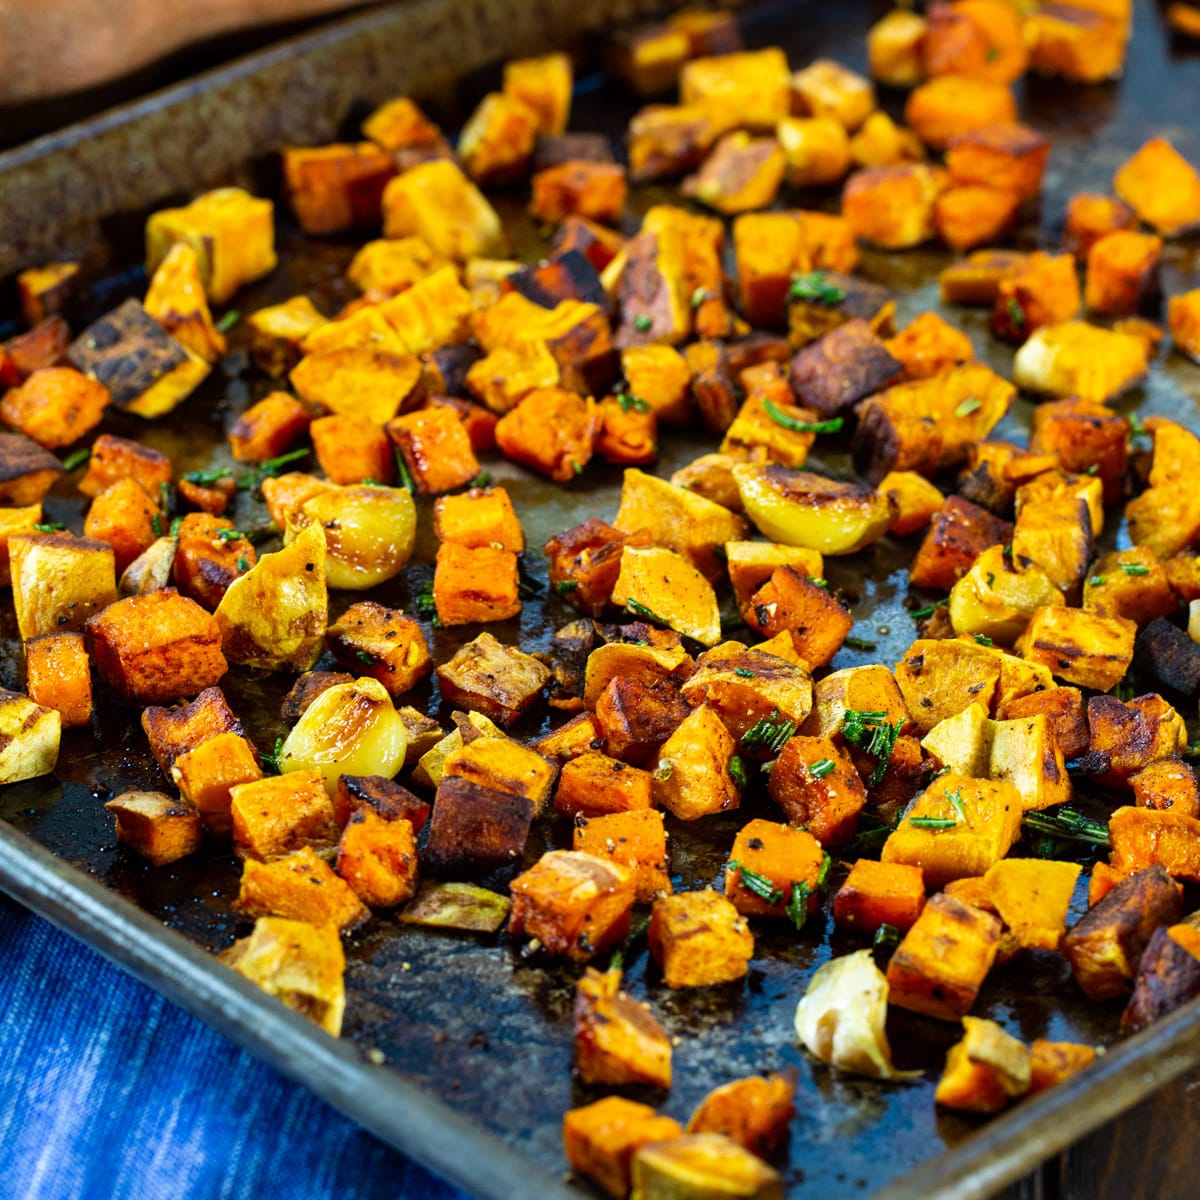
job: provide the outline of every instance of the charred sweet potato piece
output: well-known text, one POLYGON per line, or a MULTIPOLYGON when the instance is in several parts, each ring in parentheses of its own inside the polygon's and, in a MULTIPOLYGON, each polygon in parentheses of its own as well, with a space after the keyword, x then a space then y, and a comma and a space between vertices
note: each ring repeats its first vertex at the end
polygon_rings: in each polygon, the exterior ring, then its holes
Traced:
POLYGON ((403 458, 419 492, 427 495, 438 494, 461 486, 477 476, 480 469, 464 425, 456 415, 444 409, 436 408, 409 413, 388 422, 387 431, 403 458))
POLYGON ((613 162, 568 161, 540 170, 533 176, 530 212, 539 220, 554 224, 573 216, 611 225, 618 225, 625 206, 626 190, 625 169, 613 162))
POLYGON ((116 584, 112 546, 97 539, 77 537, 66 532, 10 534, 8 539, 13 601, 19 633, 23 641, 40 634, 81 630, 91 614, 98 614, 116 598, 116 584))
POLYGON ((1029 448, 1032 453, 1055 453, 1065 471, 1080 472, 1094 468, 1103 484, 1105 503, 1111 503, 1120 498, 1122 480, 1127 459, 1127 441, 1129 426, 1127 419, 1101 404, 1076 398, 1054 401, 1041 405, 1035 410, 1029 448))
POLYGON ((431 670, 428 645, 417 620, 372 601, 361 601, 351 606, 325 633, 326 642, 338 663, 351 669, 359 676, 365 675, 378 679, 394 697, 409 690, 431 670))
POLYGON ((172 574, 175 584, 183 595, 210 609, 215 609, 225 594, 230 584, 243 573, 242 563, 255 565, 257 556, 252 544, 226 519, 212 517, 205 513, 196 513, 185 516, 177 531, 178 543, 172 574))
POLYGON ((397 160, 405 167, 426 160, 416 157, 422 151, 430 157, 451 157, 452 153, 440 130, 409 97, 399 97, 385 103, 371 113, 362 124, 362 134, 387 150, 397 153, 397 160))
POLYGON ((1113 696, 1104 695, 1090 697, 1087 708, 1090 733, 1089 748, 1083 760, 1085 769, 1108 786, 1117 787, 1125 785, 1130 776, 1159 759, 1172 758, 1181 753, 1187 744, 1186 730, 1179 714, 1156 693, 1138 697, 1126 703, 1113 696))
POLYGON ((405 820, 410 824, 414 833, 418 833, 428 821, 431 807, 428 801, 421 799, 396 782, 381 776, 362 776, 340 775, 332 797, 333 815, 337 828, 343 828, 354 814, 361 811, 369 811, 385 821, 405 820))
POLYGON ((556 536, 546 543, 544 550, 549 560, 549 576, 551 587, 570 604, 582 612, 598 617, 609 606, 613 587, 619 574, 622 552, 625 544, 650 545, 650 535, 643 530, 627 534, 594 517, 589 517, 581 524, 556 536))
POLYGON ((141 721, 152 752, 164 775, 170 778, 172 765, 181 754, 220 734, 229 732, 244 736, 244 731, 218 687, 207 687, 190 703, 171 708, 152 706, 144 710, 141 721))
POLYGON ((662 813, 647 806, 593 816, 577 816, 574 824, 573 849, 611 860, 628 869, 633 875, 638 903, 652 902, 659 894, 669 894, 673 889, 668 871, 669 855, 662 813))
POLYGON ((1134 623, 1118 617, 1103 617, 1077 609, 1046 607, 1036 611, 1016 646, 1018 653, 1028 661, 1044 665, 1056 676, 1070 683, 1103 691, 1109 690, 1123 677, 1132 661, 1137 628, 1134 623))
POLYGON ((786 917, 799 926, 807 916, 820 907, 820 889, 826 856, 819 841, 807 830, 756 818, 748 823, 736 835, 725 872, 724 889, 726 896, 743 915, 786 917))
POLYGON ((396 173, 394 158, 385 149, 371 142, 335 144, 316 147, 285 147, 282 153, 283 174, 291 206, 303 230, 310 234, 326 234, 378 222, 383 190, 396 173))
POLYGON ((496 428, 497 444, 507 457, 543 474, 560 483, 566 483, 582 472, 590 458, 597 427, 597 415, 595 401, 560 388, 540 388, 532 392, 513 410, 501 418, 496 428))
POLYGON ((729 900, 712 890, 659 897, 654 903, 648 935, 650 951, 662 972, 664 981, 670 988, 708 986, 736 981, 745 976, 754 947, 754 939, 745 919, 729 900))
POLYGON ((438 548, 433 589, 433 594, 440 622, 447 626, 506 620, 521 611, 517 558, 513 552, 488 546, 470 547, 448 542, 438 548))
POLYGON ((459 748, 446 756, 443 766, 443 779, 457 777, 508 793, 524 796, 534 804, 535 815, 540 815, 551 793, 558 771, 557 765, 530 748, 508 737, 478 737, 465 743, 459 748))
POLYGON ((783 1136, 794 1113, 795 1078, 791 1074, 771 1074, 737 1080, 714 1089, 699 1104, 690 1117, 687 1128, 687 1133, 718 1133, 729 1137, 750 1152, 762 1158, 770 1154, 783 1136))
POLYGON ((581 852, 552 850, 512 882, 513 904, 510 916, 510 934, 515 938, 525 935, 538 941, 547 953, 581 963, 621 941, 628 933, 635 888, 632 873, 616 863, 581 852))
POLYGON ((1121 1033, 1128 1035, 1146 1028, 1200 993, 1200 930, 1184 922, 1155 930, 1140 959, 1132 993, 1121 1018, 1121 1033))
POLYGON ((563 1138, 566 1157, 573 1170, 597 1184, 604 1192, 618 1200, 628 1195, 631 1183, 631 1162, 636 1151, 643 1145, 680 1136, 683 1128, 673 1118, 657 1115, 651 1107, 617 1096, 609 1096, 592 1104, 567 1110, 563 1120, 563 1138))
POLYGON ((966 1015, 997 955, 1002 924, 996 917, 941 893, 931 897, 891 958, 887 970, 890 1004, 939 1019, 955 1021, 966 1015))
POLYGON ((16 433, 0 433, 0 504, 24 507, 38 505, 41 499, 63 473, 63 468, 57 457, 45 450, 31 439, 16 433))
POLYGON ((429 825, 429 840, 422 858, 434 872, 453 875, 463 872, 485 873, 492 870, 517 864, 523 855, 535 807, 527 797, 495 789, 459 777, 447 776, 439 782, 429 825))
POLYGON ((776 760, 769 779, 768 792, 790 821, 810 830, 822 845, 840 845, 850 840, 856 828, 858 814, 866 803, 867 793, 853 764, 833 742, 823 737, 796 736, 788 740, 776 760))
POLYGON ((1094 242, 1087 252, 1085 302, 1090 312, 1121 316, 1144 311, 1157 300, 1159 292, 1158 271, 1162 248, 1162 238, 1133 231, 1118 231, 1106 235, 1094 242))
POLYGON ((235 909, 246 917, 278 916, 311 923, 332 925, 346 933, 368 920, 370 914, 351 888, 308 846, 294 853, 265 863, 251 858, 245 864, 235 909))
POLYGON ((863 320, 854 319, 840 326, 800 351, 792 361, 788 379, 799 403, 815 410, 825 418, 843 414, 865 397, 883 389, 900 373, 903 365, 891 355, 884 343, 863 320))
POLYGON ((89 659, 82 634, 73 632, 47 634, 27 640, 24 647, 26 664, 26 692, 33 703, 59 711, 64 727, 87 726, 91 721, 93 701, 89 659))
POLYGON ((1060 950, 1072 967, 1076 981, 1089 999, 1099 1001, 1123 996, 1129 992, 1142 954, 1155 930, 1178 921, 1181 913, 1181 900, 1176 886, 1165 869, 1157 864, 1141 870, 1118 883, 1074 924, 1061 941, 1060 950))
POLYGON ((493 184, 512 181, 521 177, 528 170, 539 125, 539 115, 514 94, 492 92, 485 96, 463 126, 456 151, 468 175, 477 183, 493 184))
POLYGON ((247 324, 251 357, 257 366, 273 377, 287 375, 301 359, 301 346, 309 335, 326 324, 326 318, 317 310, 308 296, 298 295, 280 304, 259 309, 247 318, 247 324))
POLYGON ((1043 74, 1058 75, 1073 81, 1093 83, 1116 77, 1122 70, 1129 30, 1129 9, 1106 9, 1087 3, 1061 3, 1054 0, 1028 15, 1023 28, 1029 45, 1031 68, 1043 74))
POLYGON ((55 262, 24 270, 17 275, 17 284, 23 318, 27 326, 35 327, 48 317, 62 313, 68 307, 70 300, 80 291, 80 265, 74 262, 55 262))
POLYGON ((995 249, 976 250, 942 271, 939 276, 940 291, 943 302, 975 306, 990 307, 996 302, 1001 281, 1017 277, 1025 268, 1029 255, 1021 252, 995 249))
POLYGON ((682 192, 721 213, 730 215, 769 206, 773 201, 782 182, 786 162, 783 151, 775 138, 756 138, 740 129, 722 136, 697 173, 685 179, 682 185, 682 192))
POLYGON ((207 362, 215 362, 226 353, 226 338, 214 325, 205 294, 197 257, 193 247, 178 241, 170 250, 155 272, 144 301, 146 310, 175 339, 207 362))
POLYGON ((1041 190, 1043 175, 1051 147, 1045 136, 1020 124, 1006 124, 980 128, 952 139, 946 154, 946 165, 953 182, 958 185, 982 185, 1015 194, 1021 202, 1035 198, 1041 190))
POLYGON ((1163 137, 1150 138, 1114 175, 1113 186, 1119 197, 1128 203, 1142 220, 1167 237, 1177 235, 1200 222, 1200 176, 1192 165, 1163 137))
POLYGON ((228 668, 221 650, 221 635, 212 616, 193 601, 169 587, 160 591, 117 601, 87 620, 86 631, 88 649, 99 675, 128 703, 158 704, 198 693, 218 682, 228 668))
POLYGON ((71 329, 61 316, 55 315, 47 318, 28 330, 0 345, 0 376, 3 382, 15 385, 37 370, 62 364, 71 341, 71 329))
POLYGON ((106 803, 105 808, 114 814, 118 842, 129 846, 157 867, 169 864, 197 851, 202 843, 202 829, 199 815, 188 801, 159 792, 132 791, 122 793, 106 803))
POLYGON ((1200 693, 1200 647, 1184 632, 1163 617, 1150 622, 1138 636, 1136 647, 1137 660, 1145 669, 1149 678, 1170 695, 1190 700, 1200 693))
POLYGON ((574 1062, 584 1083, 613 1085, 640 1084, 668 1089, 671 1081, 671 1041, 646 1005, 634 1000, 620 988, 621 974, 618 969, 602 973, 589 968, 577 984, 574 1009, 574 1062))
POLYGON ((549 669, 536 659, 496 640, 491 634, 484 632, 457 652, 448 662, 436 668, 443 700, 481 712, 504 726, 512 724, 530 708, 549 679, 549 669))
POLYGON ((882 863, 867 859, 857 859, 845 881, 834 897, 833 910, 835 923, 841 927, 871 934, 885 924, 904 932, 914 924, 925 903, 925 888, 921 867, 900 863, 882 863))
POLYGON ((1177 812, 1192 817, 1200 817, 1200 793, 1194 772, 1187 764, 1178 759, 1167 757, 1149 764, 1129 777, 1128 782, 1134 793, 1136 803, 1139 807, 1177 812))
POLYGON ((791 566, 783 565, 776 569, 769 580, 751 597, 744 616, 750 626, 769 638, 784 630, 793 631, 797 651, 811 667, 826 666, 838 651, 853 625, 853 620, 830 591, 813 583, 811 579, 791 566))
POLYGON ((990 546, 1010 543, 1013 532, 1012 524, 957 496, 949 496, 936 517, 909 569, 910 582, 915 586, 948 591, 971 566, 979 555, 990 546))
POLYGON ((657 760, 659 751, 692 711, 680 693, 677 679, 667 678, 650 682, 618 676, 612 679, 596 702, 595 716, 601 735, 606 740, 608 753, 617 758, 638 765, 657 760))
POLYGON ((45 448, 53 449, 68 445, 89 433, 100 421, 112 398, 106 386, 70 367, 44 367, 33 372, 19 387, 11 388, 0 401, 0 418, 45 448))
POLYGON ((337 836, 333 808, 319 774, 314 771, 293 771, 286 774, 255 779, 231 786, 229 811, 235 852, 239 857, 266 860, 288 854, 308 844, 318 849, 330 847, 337 836))

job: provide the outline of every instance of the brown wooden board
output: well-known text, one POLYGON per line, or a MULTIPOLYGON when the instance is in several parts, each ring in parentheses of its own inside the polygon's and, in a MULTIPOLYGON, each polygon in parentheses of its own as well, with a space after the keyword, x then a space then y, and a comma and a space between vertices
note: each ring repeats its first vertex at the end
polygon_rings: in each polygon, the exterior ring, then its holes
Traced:
MULTIPOLYGON (((157 871, 116 846, 103 800, 128 786, 163 786, 133 711, 108 704, 91 731, 67 733, 56 777, 4 788, 0 804, 0 886, 95 946, 408 1153, 483 1197, 563 1193, 560 1123, 563 1110, 601 1094, 571 1080, 572 970, 521 954, 503 938, 436 935, 381 916, 350 940, 346 1036, 336 1044, 250 987, 210 957, 247 929, 230 913, 238 867, 220 846, 157 871)), ((803 933, 760 925, 755 962, 744 986, 670 993, 641 954, 627 967, 627 987, 652 1005, 678 1043, 671 1095, 638 1094, 683 1120, 709 1088, 749 1073, 795 1066, 799 1074, 798 1113, 778 1161, 794 1197, 974 1198, 988 1195, 1200 1061, 1200 1037, 1192 1007, 1110 1052, 1092 1072, 987 1124, 934 1109, 933 1086, 955 1028, 898 1011, 888 1027, 899 1064, 927 1068, 921 1082, 887 1087, 834 1075, 798 1050, 792 1027, 795 1005, 817 965, 857 945, 820 919, 803 933)), ((325 62, 346 73, 362 54, 363 89, 341 89, 285 130, 296 142, 326 139, 392 89, 377 64, 379 21, 407 22, 419 9, 435 44, 459 8, 421 2, 360 17, 85 127, 0 159, 0 229, 33 225, 11 217, 25 181, 73 178, 84 156, 109 179, 128 171, 130 144, 151 157, 165 115, 207 114, 215 148, 198 169, 197 187, 237 176, 270 186, 266 121, 242 144, 228 96, 249 87, 261 106, 286 106, 297 79, 325 62)), ((1200 161, 1200 134, 1193 122, 1200 61, 1168 52, 1154 4, 1142 2, 1125 80, 1086 89, 1038 79, 1021 84, 1023 115, 1055 144, 1039 219, 1021 229, 1020 245, 1055 245, 1066 199, 1076 189, 1106 190, 1114 167, 1152 132, 1165 133, 1194 161, 1200 161)), ((975 1008, 1021 1036, 1114 1043, 1120 1009, 1086 1004, 1060 958, 1034 953, 992 973, 975 1008)), ((149 424, 115 413, 103 428, 162 448, 183 471, 229 461, 223 435, 240 411, 271 388, 247 363, 240 325, 228 360, 171 419, 149 424)), ((126 269, 97 277, 90 307, 99 312, 146 286, 136 259, 140 213, 162 201, 170 162, 147 164, 143 191, 125 180, 105 203, 46 209, 43 224, 70 241, 85 232, 92 262, 126 269)), ((876 643, 875 651, 842 650, 832 666, 895 661, 916 634, 904 573, 916 541, 887 539, 861 555, 827 562, 830 583, 851 599, 857 635, 876 643)), ((586 516, 615 514, 620 472, 591 465, 583 478, 558 488, 498 458, 483 465, 509 489, 526 527, 529 573, 544 579, 543 540, 586 516)), ((747 11, 750 44, 782 43, 797 64, 823 53, 862 67, 864 28, 881 6, 776 4, 747 11)), ((307 290, 327 313, 352 296, 341 275, 354 245, 301 238, 280 205, 280 269, 233 301, 243 313, 307 290)), ((736 815, 671 826, 677 887, 716 884, 739 822, 775 811, 761 795, 736 815)), ((950 256, 928 248, 901 255, 865 252, 861 273, 897 290, 898 325, 937 303, 936 274, 950 256)), ((1148 384, 1122 398, 1119 408, 1171 416, 1197 427, 1200 368, 1162 355, 1148 384)), ((289 681, 232 670, 222 687, 261 749, 284 731, 278 705, 289 681)), ((619 134, 634 105, 583 59, 574 125, 619 134)), ((536 650, 574 613, 545 589, 495 635, 536 650)), ((414 569, 374 595, 405 610, 430 574, 434 543, 424 502, 414 569)), ((25 677, 11 607, 0 605, 0 685, 20 688, 25 677)), ((523 256, 537 257, 545 238, 523 216, 524 195, 514 190, 497 201, 523 256)), ((449 129, 496 75, 484 70, 430 102, 449 129)), ((1195 285, 1195 243, 1176 242, 1166 248, 1163 289, 1169 294, 1195 285)), ((978 312, 945 313, 970 332, 982 357, 1007 376, 1012 352, 992 341, 978 312)), ((712 445, 702 433, 666 434, 662 475, 712 445)), ((847 440, 822 437, 810 461, 818 472, 849 473, 847 440)), ((47 517, 80 528, 83 508, 65 487, 47 501, 47 517)), ((562 820, 538 824, 528 858, 570 839, 562 820)), ((234 520, 243 529, 267 524, 260 498, 239 492, 234 520)), ((428 630, 438 662, 478 631, 428 630)), ((1020 400, 996 435, 1024 437, 1032 405, 1020 400)), ((643 188, 630 201, 631 228, 646 208, 674 193, 643 188)), ((0 237, 8 268, 28 263, 31 244, 0 237)), ((524 33, 502 45, 507 54, 536 48, 540 37, 524 33)), ((413 699, 446 718, 435 689, 413 699)), ((830 196, 797 195, 788 203, 828 207, 830 196)), ((487 55, 464 51, 456 66, 475 68, 487 55)), ((334 616, 358 596, 332 595, 334 616)), ((545 6, 509 0, 522 13, 545 6)), ((516 732, 536 732, 540 715, 516 732)))

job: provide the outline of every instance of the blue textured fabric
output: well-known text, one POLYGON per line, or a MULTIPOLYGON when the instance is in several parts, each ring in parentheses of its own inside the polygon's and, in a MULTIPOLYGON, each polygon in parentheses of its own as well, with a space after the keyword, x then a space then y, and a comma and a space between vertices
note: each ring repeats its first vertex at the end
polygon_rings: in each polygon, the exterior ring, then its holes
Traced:
POLYGON ((52 926, 0 895, 0 1196, 7 1200, 255 1200, 266 1195, 311 1200, 470 1200, 464 1193, 409 1162, 305 1090, 279 1075, 52 926))

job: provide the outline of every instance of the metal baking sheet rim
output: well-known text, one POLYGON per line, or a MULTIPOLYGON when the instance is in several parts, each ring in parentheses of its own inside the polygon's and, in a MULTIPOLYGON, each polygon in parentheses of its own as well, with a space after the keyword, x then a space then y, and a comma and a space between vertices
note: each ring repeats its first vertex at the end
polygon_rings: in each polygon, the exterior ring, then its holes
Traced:
MULTIPOLYGON (((211 956, 39 846, 33 839, 0 820, 0 890, 97 951, 188 1012, 311 1091, 393 1147, 484 1200, 508 1200, 527 1191, 536 1175, 541 1196, 566 1200, 581 1194, 496 1137, 386 1069, 364 1062, 352 1045, 330 1038, 231 971, 216 966, 211 956)), ((996 1118, 954 1148, 936 1156, 878 1192, 873 1200, 984 1200, 1200 1063, 1200 998, 1104 1054, 1089 1070, 996 1118)))

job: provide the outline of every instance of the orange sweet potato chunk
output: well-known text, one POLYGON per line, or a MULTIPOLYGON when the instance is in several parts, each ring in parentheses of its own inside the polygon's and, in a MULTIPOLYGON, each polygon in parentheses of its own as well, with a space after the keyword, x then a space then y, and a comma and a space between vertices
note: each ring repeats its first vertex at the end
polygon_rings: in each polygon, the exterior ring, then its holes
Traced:
POLYGON ((485 546, 471 548, 452 542, 444 542, 437 551, 433 591, 439 619, 444 626, 505 620, 518 614, 521 609, 517 555, 511 551, 485 546))
POLYGON ((369 908, 393 908, 411 898, 416 893, 418 882, 418 857, 412 824, 406 819, 387 820, 371 809, 360 809, 352 815, 344 828, 338 849, 337 872, 369 908))
POLYGON ((837 926, 869 933, 886 924, 905 932, 915 923, 925 903, 925 889, 921 867, 898 863, 883 863, 860 858, 854 863, 846 880, 834 897, 834 919, 837 926))
POLYGON ((135 441, 109 434, 100 434, 93 443, 86 473, 79 482, 78 489, 85 496, 94 497, 120 479, 133 478, 152 496, 158 496, 161 485, 171 482, 172 465, 168 456, 159 451, 135 441))
POLYGON ((440 541, 453 543, 469 548, 489 547, 498 548, 517 554, 523 553, 525 545, 521 524, 506 489, 502 487, 472 488, 466 493, 439 498, 434 507, 434 531, 440 541))
POLYGON ((230 790, 230 812, 235 853, 240 857, 264 860, 280 857, 309 844, 319 848, 331 846, 336 835, 333 806, 317 771, 303 770, 275 776, 263 777, 233 786, 230 790))
POLYGON ((294 853, 265 863, 252 859, 246 861, 235 908, 240 915, 250 918, 277 916, 319 925, 330 924, 347 933, 369 919, 370 912, 347 883, 338 876, 310 846, 294 853))
POLYGON ((454 412, 441 407, 417 410, 387 422, 387 433, 399 450, 419 492, 426 495, 436 495, 463 486, 479 474, 480 468, 471 445, 470 437, 463 423, 454 412))
POLYGON ((589 817, 577 815, 573 835, 573 849, 613 861, 633 872, 638 903, 650 903, 660 894, 669 894, 673 887, 668 873, 669 861, 668 843, 662 813, 647 807, 589 817))
POLYGON ((673 1118, 656 1114, 652 1107, 617 1096, 609 1096, 590 1105, 568 1110, 563 1119, 563 1137, 566 1157, 573 1170, 597 1184, 609 1196, 622 1200, 629 1194, 631 1183, 631 1161, 636 1151, 644 1145, 681 1136, 684 1130, 673 1118))
POLYGON ((153 593, 119 600, 88 620, 85 630, 87 645, 98 674, 127 702, 139 704, 160 704, 195 695, 218 682, 228 668, 222 652, 220 631, 212 615, 171 587, 153 593))
POLYGON ((0 401, 0 418, 47 449, 54 449, 69 445, 88 434, 100 421, 112 397, 104 385, 70 367, 44 367, 33 372, 19 387, 11 388, 0 401))
POLYGON ((823 666, 829 663, 840 648, 853 625, 853 619, 827 588, 820 587, 807 576, 788 564, 778 568, 767 582, 751 598, 744 616, 749 625, 768 639, 787 629, 795 635, 796 650, 811 667, 823 666))
POLYGON ((687 1128, 688 1134, 709 1132, 723 1134, 761 1158, 766 1158, 783 1137, 795 1112, 793 1100, 796 1086, 794 1074, 772 1074, 753 1076, 737 1080, 714 1089, 703 1099, 691 1116, 687 1128))
POLYGON ((26 692, 34 702, 59 712, 66 728, 90 725, 93 708, 90 663, 82 634, 73 632, 47 634, 28 640, 25 644, 26 672, 26 692))
POLYGON ((553 804, 558 811, 571 816, 593 817, 653 807, 652 782, 651 773, 597 752, 586 752, 563 766, 553 804))
POLYGON ((849 840, 854 834, 858 814, 866 803, 867 795, 861 779, 850 759, 828 738, 795 736, 786 743, 770 773, 768 788, 770 795, 791 821, 804 826, 824 845, 839 845, 849 840))
POLYGON ((566 483, 582 472, 591 457, 599 420, 595 400, 560 388, 539 388, 529 393, 516 408, 505 414, 496 425, 497 444, 505 456, 560 483, 566 483))
POLYGON ((229 439, 233 458, 239 462, 263 462, 280 456, 302 437, 309 427, 312 417, 308 409, 293 397, 283 392, 273 392, 244 411, 230 428, 229 439))
POLYGON ((135 479, 125 478, 112 484, 94 498, 84 522, 84 535, 108 542, 113 548, 115 569, 118 576, 158 538, 166 532, 163 516, 158 504, 135 479))
POLYGON ((820 903, 820 880, 826 855, 817 839, 806 830, 762 819, 754 819, 740 830, 734 841, 725 875, 725 894, 739 912, 745 915, 790 917, 789 906, 798 907, 795 889, 801 889, 806 913, 814 912, 820 903), (774 898, 760 894, 746 885, 742 872, 752 872, 768 882, 773 890, 774 898))

